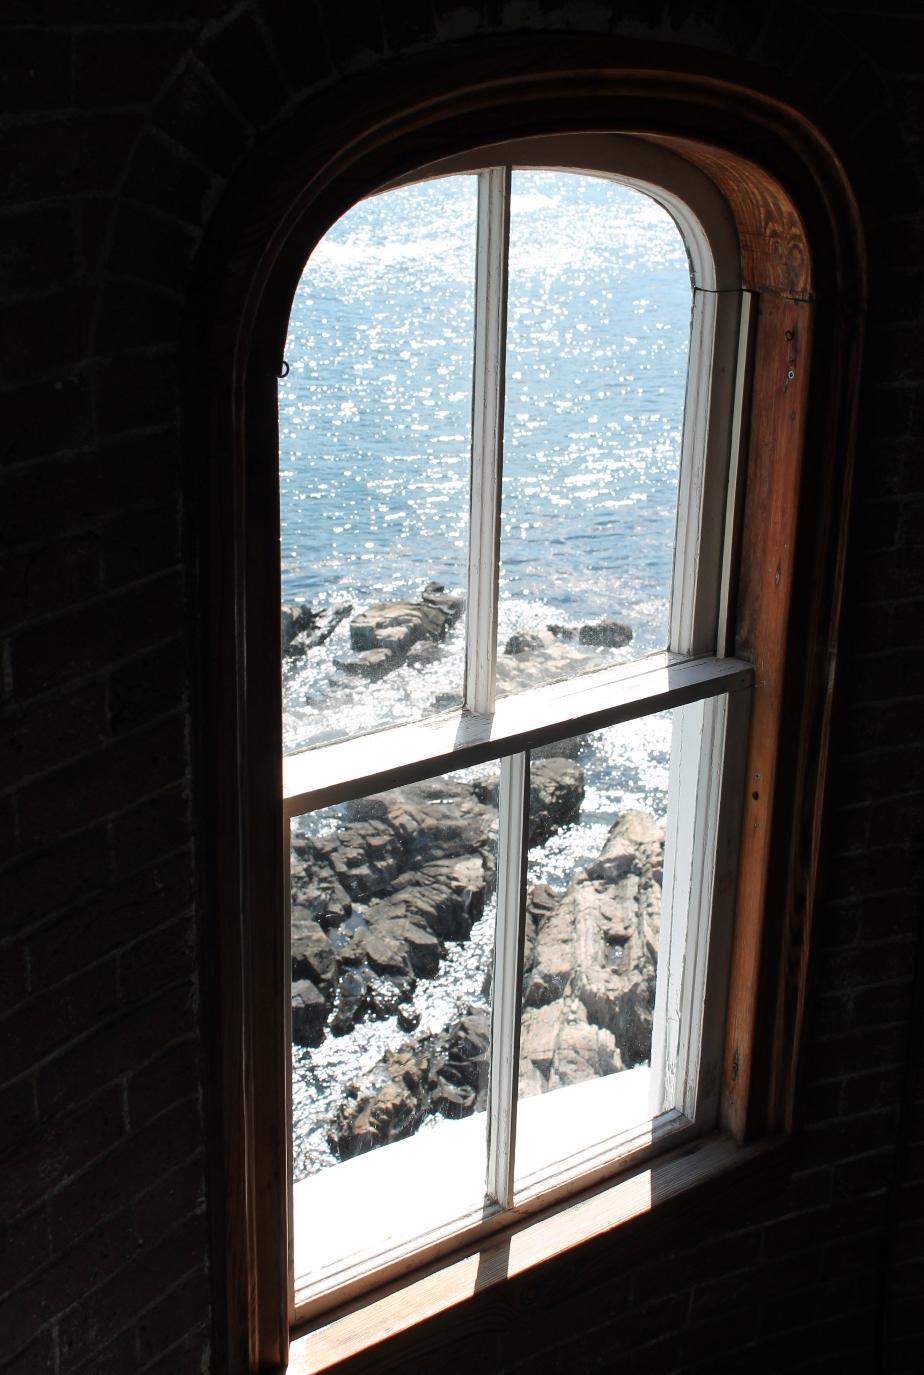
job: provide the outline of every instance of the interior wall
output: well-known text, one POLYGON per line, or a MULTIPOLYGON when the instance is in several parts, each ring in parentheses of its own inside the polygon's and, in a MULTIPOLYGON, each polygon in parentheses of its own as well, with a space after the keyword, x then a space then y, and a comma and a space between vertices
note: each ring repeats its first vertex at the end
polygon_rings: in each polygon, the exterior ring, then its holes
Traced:
POLYGON ((207 1168, 206 1007, 214 966, 197 881, 191 752, 198 728, 192 677, 197 633, 190 474, 182 459, 179 371, 188 291, 200 247, 235 167, 305 100, 408 52, 532 31, 590 33, 619 60, 623 38, 669 44, 689 62, 736 59, 736 71, 805 110, 832 139, 861 195, 871 249, 870 312, 825 875, 809 1004, 802 1122, 788 1184, 754 1199, 732 1229, 701 1229, 665 1255, 588 1282, 582 1302, 514 1312, 431 1362, 440 1372, 740 1370, 918 1370, 924 1326, 924 995, 920 975, 924 769, 924 352, 924 208, 919 168, 924 24, 918 5, 702 3, 400 0, 317 0, 7 0, 0 23, 0 296, 4 318, 0 460, 0 979, 0 1210, 13 1224, 0 1255, 0 1369, 12 1372, 221 1372, 227 1359, 214 1340, 208 1204, 218 1193, 207 1168))

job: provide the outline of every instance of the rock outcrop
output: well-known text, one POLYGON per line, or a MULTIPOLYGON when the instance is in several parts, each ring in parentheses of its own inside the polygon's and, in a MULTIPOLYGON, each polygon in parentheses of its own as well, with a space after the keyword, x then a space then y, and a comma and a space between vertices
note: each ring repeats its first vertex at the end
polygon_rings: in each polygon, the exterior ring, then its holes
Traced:
POLYGON ((509 638, 497 663, 497 690, 500 695, 507 695, 600 667, 600 657, 576 647, 571 643, 576 637, 580 645, 595 648, 621 648, 633 638, 631 628, 617 620, 606 619, 596 623, 586 624, 577 629, 560 625, 550 625, 542 629, 517 632, 509 638))
MULTIPOLYGON (((544 884, 533 885, 528 894, 524 971, 519 1090, 522 1097, 600 1077, 646 1061, 650 1052, 659 932, 664 831, 646 812, 628 811, 612 827, 598 859, 577 872, 567 890, 558 891, 544 884)), ((360 1083, 352 1085, 335 1118, 330 1146, 343 1159, 414 1133, 427 1115, 463 1116, 484 1106, 489 1048, 489 1013, 474 1008, 439 1036, 421 1036, 389 1051, 360 1083)))
POLYGON ((375 604, 352 619, 350 625, 350 644, 354 653, 350 659, 335 660, 336 667, 347 674, 376 679, 405 663, 414 652, 411 662, 419 665, 432 662, 435 647, 461 615, 463 604, 461 599, 446 593, 442 583, 428 583, 420 599, 375 604), (422 643, 434 649, 416 649, 422 643))
POLYGON ((285 603, 281 609, 281 642, 283 656, 299 657, 326 641, 342 621, 352 614, 352 604, 342 604, 316 611, 308 603, 285 603))

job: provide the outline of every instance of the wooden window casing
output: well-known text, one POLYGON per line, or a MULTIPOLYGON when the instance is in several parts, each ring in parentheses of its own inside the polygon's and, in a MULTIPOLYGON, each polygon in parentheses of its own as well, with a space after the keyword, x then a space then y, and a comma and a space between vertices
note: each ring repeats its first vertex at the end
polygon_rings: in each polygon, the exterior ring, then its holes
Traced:
MULTIPOLYGON (((751 329, 736 402, 744 458, 733 499, 742 512, 725 555, 737 569, 727 591, 728 652, 753 664, 754 682, 746 755, 747 778, 722 1053, 718 1121, 743 1147, 735 1158, 717 1144, 713 1158, 730 1178, 761 1142, 791 1130, 796 1114, 799 1050, 821 842, 864 296, 862 235, 857 210, 837 161, 813 125, 777 101, 736 84, 731 74, 672 72, 640 50, 630 71, 603 68, 593 44, 557 39, 521 64, 511 46, 464 52, 405 63, 403 74, 365 78, 362 100, 337 92, 287 126, 241 170, 219 217, 200 267, 188 393, 191 482, 199 509, 202 682, 197 782, 212 986, 206 989, 214 1030, 210 1086, 217 1305, 225 1366, 232 1371, 283 1369, 289 1355, 289 1269, 287 1080, 288 1006, 282 922, 265 916, 284 911, 279 707, 276 382, 290 299, 311 247, 354 200, 429 163, 490 142, 498 129, 518 137, 607 129, 660 145, 710 178, 737 229, 741 285, 750 297, 751 329)), ((659 1226, 658 1193, 705 1189, 708 1175, 667 1160, 649 1173, 664 1182, 626 1212, 613 1189, 537 1220, 528 1236, 548 1239, 524 1264, 534 1265, 631 1217, 659 1226)), ((383 1298, 404 1313, 374 1331, 404 1352, 421 1322, 430 1344, 461 1303, 472 1322, 483 1283, 430 1302, 422 1288, 383 1298)), ((371 1339, 359 1319, 344 1317, 336 1342, 299 1369, 317 1368, 371 1339)), ((464 1262, 442 1261, 440 1283, 464 1262)))

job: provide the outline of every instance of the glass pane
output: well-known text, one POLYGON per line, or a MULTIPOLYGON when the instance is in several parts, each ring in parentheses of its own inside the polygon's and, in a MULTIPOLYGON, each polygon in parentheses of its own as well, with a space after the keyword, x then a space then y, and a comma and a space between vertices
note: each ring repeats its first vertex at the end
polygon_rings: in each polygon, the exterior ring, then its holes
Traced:
POLYGON ((475 775, 448 775, 303 817, 293 824, 291 839, 291 894, 293 1057, 292 1069, 296 1274, 301 1285, 406 1243, 483 1207, 486 1163, 485 1112, 489 1055, 488 972, 494 937, 497 811, 475 775))
POLYGON ((423 716, 436 705, 460 701, 464 659, 463 591, 467 576, 474 272, 477 193, 474 176, 447 178, 389 192, 361 202, 336 223, 313 251, 294 298, 285 355, 291 370, 279 384, 281 536, 284 668, 284 738, 287 751, 423 716))
POLYGON ((664 843, 671 742, 671 713, 664 713, 547 747, 531 760, 526 944, 524 966, 516 1162, 517 1183, 649 1117, 650 1057, 659 946, 664 843), (564 783, 571 786, 563 827, 550 837, 541 820, 560 798, 565 803, 564 783))
POLYGON ((514 171, 512 193, 498 649, 498 695, 666 647, 681 437, 692 297, 687 256, 680 233, 667 213, 644 194, 606 179, 562 172, 514 171))

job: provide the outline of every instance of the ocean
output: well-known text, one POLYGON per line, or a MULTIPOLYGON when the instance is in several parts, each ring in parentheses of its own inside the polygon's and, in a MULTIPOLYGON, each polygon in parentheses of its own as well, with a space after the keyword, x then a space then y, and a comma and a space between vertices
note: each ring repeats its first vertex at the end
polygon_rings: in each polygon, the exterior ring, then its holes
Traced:
MULTIPOLYGON (((499 654, 513 633, 554 624, 573 629, 607 617, 626 622, 634 634, 625 650, 594 652, 604 659, 635 657, 666 646, 684 394, 692 298, 685 244, 669 215, 643 194, 605 178, 524 169, 513 173, 502 502, 499 654)), ((455 175, 361 201, 331 229, 312 254, 293 302, 285 354, 290 372, 279 384, 281 560, 284 598, 321 609, 348 602, 357 612, 378 601, 417 597, 431 579, 460 594, 466 585, 476 203, 476 177, 455 175)), ((421 717, 462 692, 464 616, 431 666, 400 668, 374 684, 347 678, 334 664, 349 653, 348 620, 323 645, 285 664, 283 714, 285 750, 421 717)), ((581 820, 530 855, 530 880, 565 884, 577 866, 595 857, 609 825, 625 807, 640 806, 664 819, 671 722, 666 714, 596 735, 581 756, 587 789, 581 820)), ((293 1084, 296 1178, 331 1162, 324 1124, 347 1084, 400 1038, 392 1019, 310 1051, 294 1049, 293 1084)), ((438 1030, 478 998, 491 943, 489 912, 466 945, 450 949, 437 978, 419 986, 422 1029, 438 1030)), ((298 824, 315 831, 332 820, 308 817, 298 824)))

